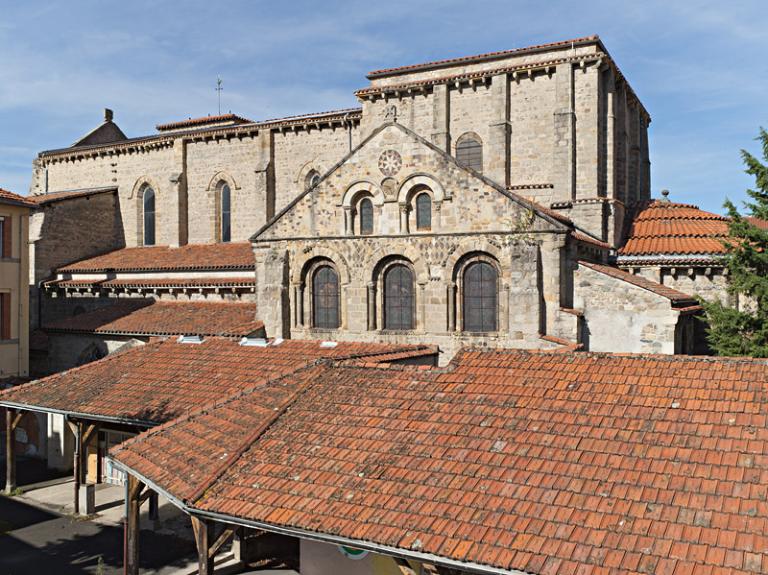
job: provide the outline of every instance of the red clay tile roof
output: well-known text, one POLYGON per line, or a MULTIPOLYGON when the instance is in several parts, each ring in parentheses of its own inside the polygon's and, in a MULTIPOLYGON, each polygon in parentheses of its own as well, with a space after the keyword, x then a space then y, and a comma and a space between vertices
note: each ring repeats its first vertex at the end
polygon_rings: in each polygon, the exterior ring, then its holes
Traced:
POLYGON ((176 248, 161 246, 126 248, 117 250, 98 256, 70 264, 58 269, 59 272, 94 272, 109 271, 194 270, 251 270, 255 266, 251 245, 245 242, 239 243, 190 244, 176 248))
POLYGON ((195 118, 174 122, 155 125, 158 131, 164 131, 201 126, 226 123, 235 124, 252 123, 252 121, 246 118, 231 113, 219 115, 195 118))
POLYGON ((19 195, 4 189, 0 188, 0 204, 18 205, 28 207, 35 207, 34 203, 30 201, 30 198, 19 195))
POLYGON ((0 394, 0 405, 32 406, 39 409, 80 414, 95 419, 111 419, 153 425, 168 421, 192 409, 230 397, 235 393, 263 385, 271 378, 279 377, 324 358, 353 358, 422 348, 425 355, 434 355, 435 350, 427 346, 340 342, 334 347, 323 347, 320 341, 287 340, 267 347, 242 346, 233 338, 211 337, 198 344, 177 342, 175 338, 153 342, 108 356, 101 360, 44 378, 0 394))
POLYGON ((614 267, 580 260, 579 264, 604 274, 626 282, 666 298, 670 300, 675 307, 681 306, 683 307, 697 304, 696 299, 690 295, 656 282, 647 279, 641 276, 632 274, 621 269, 614 267))
POLYGON ((658 201, 654 201, 639 213, 634 220, 626 244, 618 251, 621 262, 622 256, 652 256, 658 258, 669 256, 692 256, 696 259, 707 257, 715 257, 726 252, 722 240, 728 236, 728 217, 704 211, 692 205, 658 201))
POLYGON ((225 288, 234 287, 250 287, 255 285, 255 276, 253 277, 241 277, 223 278, 219 277, 199 278, 129 279, 95 280, 74 279, 70 280, 53 280, 45 283, 45 287, 78 288, 113 288, 117 289, 126 288, 188 288, 211 287, 225 288))
POLYGON ((366 77, 370 79, 386 76, 400 74, 432 68, 451 66, 498 59, 517 54, 523 54, 546 49, 565 47, 569 47, 572 45, 590 43, 599 41, 599 35, 591 36, 537 45, 475 55, 441 60, 417 64, 377 70, 370 72, 366 77))
POLYGON ((117 187, 112 186, 110 187, 86 188, 82 189, 68 190, 38 194, 30 196, 27 199, 38 206, 44 206, 55 202, 78 198, 88 197, 103 193, 117 192, 117 187))
POLYGON ((575 231, 571 233, 571 237, 576 240, 582 242, 604 249, 611 249, 611 245, 598 239, 592 237, 586 234, 575 231))
POLYGON ((195 509, 317 538, 340 537, 361 548, 381 546, 387 553, 426 558, 436 564, 458 563, 541 574, 626 575, 642 573, 696 574, 767 572, 768 564, 765 488, 768 483, 768 418, 764 409, 768 376, 766 360, 627 355, 465 351, 448 369, 371 368, 325 364, 303 369, 268 385, 138 436, 111 452, 118 461, 195 509))
POLYGON ((764 230, 768 230, 768 221, 764 220, 754 217, 746 217, 745 219, 753 225, 759 228, 764 230))
POLYGON ((146 336, 179 335, 194 335, 207 336, 218 335, 245 336, 258 331, 263 332, 264 324, 256 319, 256 305, 251 303, 219 302, 167 302, 151 300, 122 299, 110 306, 45 324, 44 329, 48 332, 139 335, 146 336))

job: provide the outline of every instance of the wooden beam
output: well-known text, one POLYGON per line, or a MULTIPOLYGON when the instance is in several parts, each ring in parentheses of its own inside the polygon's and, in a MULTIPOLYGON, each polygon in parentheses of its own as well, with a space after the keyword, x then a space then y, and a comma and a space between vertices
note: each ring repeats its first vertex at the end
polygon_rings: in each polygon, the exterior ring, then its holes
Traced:
POLYGON ((16 461, 14 449, 14 433, 16 417, 15 411, 7 407, 6 412, 6 474, 5 493, 10 496, 16 488, 16 461))
POLYGON ((213 558, 210 553, 211 547, 210 543, 212 538, 213 530, 213 525, 211 522, 202 520, 195 516, 190 516, 198 552, 198 575, 213 575, 214 569, 214 565, 213 558))
POLYGON ((225 529, 224 530, 217 539, 215 543, 210 547, 209 552, 209 557, 214 558, 216 554, 225 543, 230 539, 231 539, 235 532, 235 528, 230 527, 225 529))
POLYGON ((393 558, 398 568, 401 575, 417 575, 415 571, 406 560, 399 558, 393 558))
POLYGON ((144 485, 134 475, 127 475, 128 482, 126 494, 127 500, 127 515, 125 523, 124 569, 126 575, 139 575, 139 526, 141 501, 140 496, 144 485))
POLYGON ((85 433, 84 431, 82 443, 87 446, 91 439, 94 432, 98 430, 98 424, 92 424, 87 427, 85 433))

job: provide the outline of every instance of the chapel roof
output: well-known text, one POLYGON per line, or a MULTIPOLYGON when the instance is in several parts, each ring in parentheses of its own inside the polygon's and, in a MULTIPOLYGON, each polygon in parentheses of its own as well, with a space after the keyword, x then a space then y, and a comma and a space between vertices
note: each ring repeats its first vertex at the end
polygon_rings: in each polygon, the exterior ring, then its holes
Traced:
POLYGON ((598 272, 604 274, 646 290, 670 300, 674 307, 685 307, 698 305, 697 300, 693 296, 657 282, 652 281, 644 277, 627 272, 617 267, 580 260, 579 264, 598 272))
POLYGON ((747 573, 768 571, 768 547, 763 543, 768 511, 763 495, 767 483, 768 421, 763 407, 768 381, 768 363, 764 360, 648 355, 463 350, 448 368, 369 367, 342 362, 312 365, 135 437, 111 452, 118 463, 194 511, 219 514, 229 521, 309 537, 460 568, 539 573, 747 573))
POLYGON ((724 239, 728 237, 729 217, 701 210, 695 205, 656 200, 651 202, 637 214, 632 224, 627 241, 618 253, 620 263, 643 260, 673 261, 677 263, 691 263, 714 260, 725 253, 724 239))
POLYGON ((151 299, 131 299, 120 299, 109 306, 47 323, 42 327, 48 332, 152 336, 185 335, 211 336, 215 335, 246 336, 257 331, 263 332, 263 323, 256 319, 256 305, 251 303, 199 301, 158 301, 151 299))
POLYGON ((246 242, 233 242, 231 243, 189 244, 180 247, 158 246, 123 248, 67 265, 58 269, 58 273, 119 271, 128 272, 132 271, 205 270, 253 270, 254 260, 251 245, 246 242))
POLYGON ((572 46, 600 42, 598 35, 584 37, 505 50, 486 53, 421 63, 377 70, 368 73, 367 78, 372 79, 387 76, 408 73, 421 70, 447 67, 451 66, 495 60, 504 58, 514 55, 519 55, 572 46))
POLYGON ((238 124, 253 123, 251 120, 235 114, 229 113, 216 115, 194 118, 173 122, 160 124, 156 125, 156 129, 161 132, 196 127, 207 126, 238 125, 238 124))
POLYGON ((270 379, 281 376, 324 358, 355 358, 369 355, 386 357, 390 354, 420 350, 423 357, 434 357, 438 351, 432 346, 344 342, 329 344, 319 341, 285 340, 254 340, 254 345, 242 345, 232 337, 209 337, 198 343, 183 343, 173 339, 160 340, 112 354, 103 359, 38 380, 0 393, 0 405, 74 414, 94 420, 108 420, 152 426, 180 416, 189 410, 222 401, 236 393, 262 386, 270 379))
POLYGON ((56 202, 73 199, 89 197, 105 193, 114 193, 118 191, 117 186, 105 186, 101 187, 84 188, 41 193, 29 196, 28 200, 38 206, 45 206, 56 202))

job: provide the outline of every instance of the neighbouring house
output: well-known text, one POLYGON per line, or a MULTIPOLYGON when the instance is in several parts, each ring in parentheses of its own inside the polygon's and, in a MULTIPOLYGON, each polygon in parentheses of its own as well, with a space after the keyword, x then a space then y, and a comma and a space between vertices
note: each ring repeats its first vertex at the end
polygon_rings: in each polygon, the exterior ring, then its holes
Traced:
MULTIPOLYGON (((29 217, 34 205, 27 198, 0 188, 0 389, 19 384, 29 379, 29 293, 27 287, 29 263, 28 251, 29 217)), ((3 437, 1 450, 13 450, 20 454, 35 455, 45 446, 44 428, 41 435, 41 425, 45 419, 27 414, 15 427, 15 433, 9 434, 4 427, 0 433, 3 437)))

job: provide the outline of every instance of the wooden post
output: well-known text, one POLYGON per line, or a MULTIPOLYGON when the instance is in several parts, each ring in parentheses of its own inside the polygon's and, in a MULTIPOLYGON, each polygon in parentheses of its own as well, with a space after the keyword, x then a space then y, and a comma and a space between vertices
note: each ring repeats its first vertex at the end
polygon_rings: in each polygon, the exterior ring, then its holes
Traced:
POLYGON ((11 496, 16 488, 16 462, 14 446, 14 432, 20 421, 23 413, 7 408, 6 411, 6 476, 5 493, 11 496))
POLYGON ((213 524, 209 521, 205 521, 194 516, 190 516, 198 552, 198 575, 213 575, 214 571, 214 557, 212 553, 211 540, 213 537, 213 524))
POLYGON ((126 494, 127 500, 126 504, 127 510, 127 515, 125 523, 125 544, 124 571, 125 575, 138 575, 139 571, 139 556, 140 510, 143 500, 141 496, 141 492, 144 486, 135 476, 129 474, 127 477, 128 483, 126 494))
POLYGON ((74 514, 78 515, 80 510, 79 507, 79 494, 82 475, 81 466, 82 430, 82 424, 79 422, 74 422, 68 419, 67 418, 67 423, 75 438, 74 460, 73 464, 74 488, 74 514))

